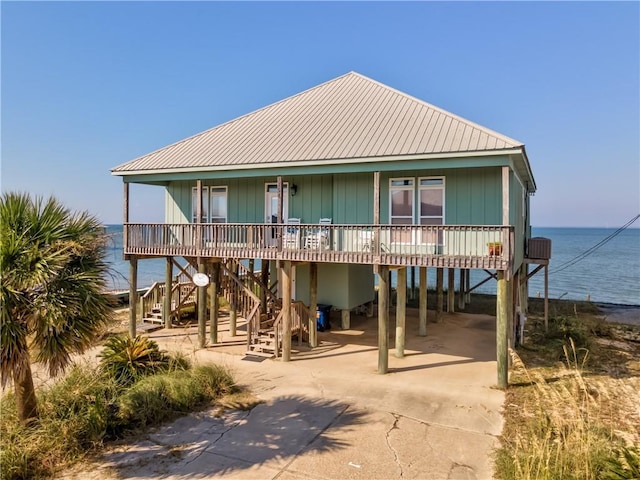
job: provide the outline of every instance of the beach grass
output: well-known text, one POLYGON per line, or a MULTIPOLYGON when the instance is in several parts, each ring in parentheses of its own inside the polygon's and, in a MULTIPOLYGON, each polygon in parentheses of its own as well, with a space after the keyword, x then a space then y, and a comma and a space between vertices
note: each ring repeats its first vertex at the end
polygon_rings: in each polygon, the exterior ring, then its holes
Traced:
POLYGON ((0 399, 2 449, 0 453, 0 478, 6 480, 54 478, 56 473, 101 450, 105 441, 112 440, 136 433, 145 427, 158 424, 184 414, 215 403, 217 399, 227 398, 235 389, 233 378, 227 369, 216 365, 199 365, 186 369, 171 369, 139 377, 132 383, 124 383, 105 369, 88 364, 75 364, 64 377, 48 388, 37 389, 41 418, 36 424, 24 425, 17 419, 14 396, 9 392, 0 399))
POLYGON ((495 457, 496 477, 503 479, 622 479, 640 478, 640 410, 640 369, 636 360, 640 352, 640 345, 626 341, 618 335, 619 327, 606 322, 587 305, 585 309, 571 302, 562 302, 556 309, 546 331, 539 316, 532 318, 524 346, 510 351, 512 363, 510 386, 506 393, 504 431, 495 457))

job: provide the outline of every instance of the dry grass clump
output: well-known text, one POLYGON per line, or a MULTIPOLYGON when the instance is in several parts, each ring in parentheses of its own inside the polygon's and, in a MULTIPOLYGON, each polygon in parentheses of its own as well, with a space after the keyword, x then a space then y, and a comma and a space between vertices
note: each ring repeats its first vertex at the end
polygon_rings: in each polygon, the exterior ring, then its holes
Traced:
POLYGON ((0 436, 2 443, 0 454, 0 479, 9 480, 51 478, 60 470, 73 464, 87 455, 98 452, 105 441, 115 439, 201 408, 236 391, 233 378, 225 367, 214 365, 185 366, 179 358, 180 368, 156 369, 142 369, 148 374, 135 376, 132 381, 124 381, 109 368, 102 368, 87 364, 73 366, 66 376, 57 381, 49 388, 42 388, 37 391, 40 418, 38 422, 25 426, 17 419, 14 396, 9 392, 0 399, 0 436))
POLYGON ((496 470, 501 479, 621 479, 640 478, 640 452, 637 447, 640 443, 640 378, 611 378, 586 374, 584 368, 589 358, 588 350, 578 347, 571 338, 564 349, 564 364, 552 370, 541 368, 527 369, 516 351, 511 351, 512 365, 512 380, 516 386, 507 393, 507 423, 502 440, 503 444, 496 457, 496 470))

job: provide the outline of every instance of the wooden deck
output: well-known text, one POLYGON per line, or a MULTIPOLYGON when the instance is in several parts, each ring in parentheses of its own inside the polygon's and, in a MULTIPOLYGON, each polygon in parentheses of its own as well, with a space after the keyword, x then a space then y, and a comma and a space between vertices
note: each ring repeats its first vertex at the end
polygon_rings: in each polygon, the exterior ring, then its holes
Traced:
POLYGON ((279 260, 303 262, 352 263, 379 265, 508 270, 512 266, 514 237, 513 226, 495 226, 450 225, 442 226, 396 225, 248 224, 154 224, 126 223, 124 227, 124 254, 142 257, 165 257, 169 256, 279 260))

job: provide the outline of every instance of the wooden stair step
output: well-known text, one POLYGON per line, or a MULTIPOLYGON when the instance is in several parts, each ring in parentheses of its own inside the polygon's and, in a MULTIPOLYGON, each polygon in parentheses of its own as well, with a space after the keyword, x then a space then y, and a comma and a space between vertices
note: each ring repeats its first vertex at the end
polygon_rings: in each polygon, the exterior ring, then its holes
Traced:
POLYGON ((275 351, 275 346, 271 345, 260 344, 258 343, 259 344, 254 344, 250 345, 250 350, 264 350, 275 351))
POLYGON ((274 354, 265 352, 259 352, 251 350, 249 351, 247 351, 245 355, 252 356, 262 357, 267 358, 273 358, 274 356, 274 354))
POLYGON ((144 322, 153 323, 162 324, 163 322, 162 318, 152 317, 145 317, 141 320, 144 322))

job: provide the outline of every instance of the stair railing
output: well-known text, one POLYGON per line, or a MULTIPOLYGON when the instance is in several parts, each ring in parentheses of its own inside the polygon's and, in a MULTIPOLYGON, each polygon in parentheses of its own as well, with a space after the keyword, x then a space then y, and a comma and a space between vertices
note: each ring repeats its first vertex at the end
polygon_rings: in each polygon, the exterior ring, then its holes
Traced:
POLYGON ((143 317, 150 313, 157 304, 161 304, 163 299, 164 295, 165 286, 163 282, 154 282, 147 292, 141 297, 141 305, 142 313, 143 317))
POLYGON ((237 275, 225 264, 221 263, 221 288, 223 296, 232 304, 234 305, 238 314, 247 320, 247 347, 253 343, 259 334, 260 326, 260 306, 261 302, 259 297, 239 279, 237 275))

